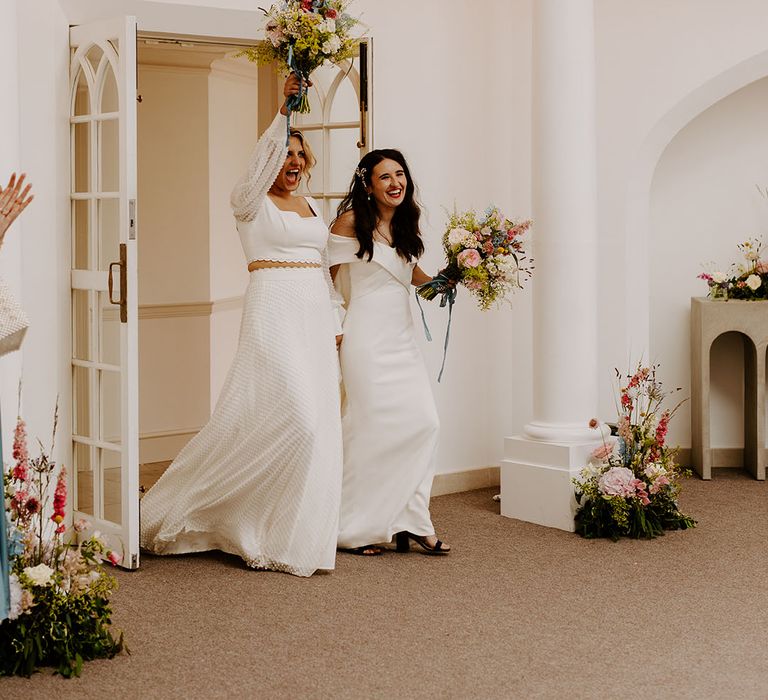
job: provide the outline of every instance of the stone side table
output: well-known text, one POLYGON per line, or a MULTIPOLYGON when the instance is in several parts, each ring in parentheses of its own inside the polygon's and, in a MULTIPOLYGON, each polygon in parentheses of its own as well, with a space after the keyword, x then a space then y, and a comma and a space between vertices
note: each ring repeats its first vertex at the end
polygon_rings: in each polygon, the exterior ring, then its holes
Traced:
POLYGON ((745 385, 744 402, 744 466, 756 479, 764 480, 766 473, 765 446, 765 408, 766 352, 768 345, 768 301, 712 300, 705 298, 691 298, 691 416, 692 466, 702 479, 711 479, 712 461, 712 450, 710 442, 710 352, 713 342, 722 334, 735 331, 741 334, 744 343, 745 385))

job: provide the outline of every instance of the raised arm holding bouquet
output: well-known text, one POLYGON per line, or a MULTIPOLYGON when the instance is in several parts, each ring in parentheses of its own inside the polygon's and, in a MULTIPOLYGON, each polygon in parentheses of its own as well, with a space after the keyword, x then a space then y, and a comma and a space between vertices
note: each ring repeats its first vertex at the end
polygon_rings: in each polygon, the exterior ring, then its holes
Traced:
MULTIPOLYGON (((285 0, 278 5, 273 5, 267 10, 263 10, 267 19, 265 29, 267 41, 253 48, 247 49, 241 53, 260 65, 276 64, 283 73, 293 72, 307 82, 311 73, 326 62, 337 63, 354 56, 359 40, 350 36, 350 31, 360 22, 346 12, 350 0, 285 0)), ((287 101, 289 112, 309 113, 310 107, 307 92, 303 89, 287 101)))

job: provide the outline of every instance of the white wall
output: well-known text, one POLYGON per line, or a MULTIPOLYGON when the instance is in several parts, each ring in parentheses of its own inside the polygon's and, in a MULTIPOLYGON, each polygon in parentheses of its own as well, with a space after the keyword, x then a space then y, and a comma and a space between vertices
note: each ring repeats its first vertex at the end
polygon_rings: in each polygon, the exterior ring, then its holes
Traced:
MULTIPOLYGON (((431 274, 444 263, 440 242, 448 210, 471 208, 483 210, 492 202, 500 206, 511 216, 530 217, 529 151, 530 105, 530 4, 526 1, 484 3, 484 12, 477 12, 477 3, 453 2, 446 13, 446 3, 434 0, 415 3, 401 0, 385 3, 369 0, 355 3, 373 34, 374 147, 397 147, 404 151, 421 194, 425 212, 424 233, 428 249, 421 266, 431 274), (498 32, 498 40, 489 40, 488 33, 498 32)), ((434 382, 439 370, 447 313, 435 305, 427 305, 427 318, 435 341, 423 344, 442 423, 437 469, 440 474, 499 463, 503 435, 517 433, 530 418, 530 291, 515 299, 514 308, 482 313, 463 289, 455 308, 446 372, 440 385, 434 382)))
MULTIPOLYGON (((530 0, 488 0, 481 6, 467 1, 357 0, 352 9, 362 11, 374 37, 374 144, 401 146, 412 165, 428 216, 425 229, 429 250, 423 265, 433 271, 442 261, 438 243, 444 220, 442 207, 485 207, 491 200, 521 217, 529 214, 530 0)), ((601 403, 604 418, 614 415, 610 381, 612 367, 626 368, 631 356, 649 347, 651 310, 649 265, 651 177, 665 143, 720 90, 739 87, 737 74, 709 89, 720 74, 765 51, 766 5, 756 0, 645 0, 596 0, 599 230, 600 238, 600 364, 603 381, 601 403)), ((95 17, 135 12, 143 29, 232 36, 257 35, 259 11, 245 12, 242 0, 209 0, 192 7, 173 2, 145 2, 126 0, 41 0, 34 4, 17 1, 20 71, 24 84, 18 121, 23 125, 19 150, 26 169, 33 173, 39 196, 25 224, 24 276, 35 297, 31 307, 40 330, 23 349, 27 375, 45 378, 27 394, 32 410, 47 415, 52 385, 68 391, 68 372, 62 349, 68 342, 66 299, 67 220, 66 207, 66 104, 60 89, 67 76, 66 25, 95 17), (40 257, 40 250, 55 251, 55 257, 40 257)), ((445 380, 435 389, 444 426, 438 470, 445 472, 495 463, 504 435, 517 432, 530 417, 530 310, 527 295, 517 300, 513 311, 478 314, 465 294, 457 307, 445 380)), ((438 370, 443 313, 432 307, 427 311, 436 340, 425 352, 434 376, 438 370)), ((669 339, 684 347, 684 335, 669 339)), ((744 232, 731 232, 734 245, 744 232)))
MULTIPOLYGON (((19 85, 17 36, 14 30, 17 23, 16 2, 0 3, 0 65, 5 67, 0 76, 0 93, 5 95, 6 106, 0 110, 0 133, 6 136, 0 139, 0 185, 4 188, 12 171, 21 172, 23 168, 19 154, 19 85)), ((0 416, 2 420, 2 443, 7 446, 12 444, 11 439, 17 413, 17 388, 21 372, 22 356, 19 351, 0 359, 0 416)), ((22 302, 21 265, 21 239, 26 219, 22 218, 16 222, 5 239, 0 260, 0 274, 12 293, 22 302)))
POLYGON ((163 318, 139 318, 139 430, 142 438, 141 461, 158 461, 172 458, 184 440, 178 436, 198 430, 208 419, 210 402, 209 361, 210 321, 206 315, 188 316, 181 305, 209 301, 208 115, 208 68, 161 65, 155 56, 146 58, 156 64, 139 64, 138 88, 143 100, 138 106, 139 306, 164 305, 169 307, 163 318))
MULTIPOLYGON (((650 269, 657 251, 650 244, 650 182, 662 151, 678 130, 717 99, 768 73, 764 61, 755 61, 766 51, 765 32, 768 10, 762 2, 742 0, 726 3, 715 0, 647 0, 641 3, 630 0, 596 0, 599 234, 601 248, 600 365, 602 369, 601 408, 604 416, 614 415, 610 368, 626 369, 641 356, 648 360, 650 336, 650 269)), ((730 241, 732 245, 739 241, 743 232, 732 231, 730 241)), ((670 380, 675 386, 688 379, 687 373, 670 380)), ((684 346, 688 337, 680 334, 671 341, 684 346)), ((666 363, 665 357, 655 356, 650 359, 666 363)))
MULTIPOLYGON (((1 132, 0 153, 10 146, 19 156, 13 167, 27 172, 34 187, 35 199, 11 231, 0 258, 0 264, 11 262, 15 250, 21 249, 21 259, 14 265, 13 276, 21 281, 21 299, 31 322, 22 350, 24 386, 23 414, 27 421, 29 438, 39 437, 48 446, 57 394, 61 397, 56 459, 69 467, 71 413, 69 403, 71 375, 70 363, 69 220, 69 129, 67 117, 68 81, 68 40, 66 20, 57 2, 45 0, 36 3, 8 0, 3 6, 15 5, 18 12, 15 35, 18 40, 18 134, 1 132)), ((4 445, 9 446, 9 421, 16 416, 16 384, 2 387, 4 430, 4 445), (5 408, 9 397, 14 410, 5 408)), ((4 102, 2 112, 11 111, 4 102)))
MULTIPOLYGON (((702 271, 702 263, 715 262, 718 268, 727 271, 731 263, 744 262, 736 246, 738 242, 764 234, 768 221, 768 201, 758 193, 755 185, 765 186, 768 181, 768 134, 765 127, 765 116, 768 112, 768 81, 768 77, 738 91, 705 111, 680 132, 665 151, 656 171, 651 192, 651 248, 653 255, 651 274, 651 357, 662 361, 662 376, 672 386, 682 386, 681 397, 690 394, 690 345, 689 320, 690 296, 706 296, 707 286, 695 276, 702 271)), ((720 339, 713 348, 711 429, 713 447, 743 447, 743 351, 740 336, 729 335, 720 339)), ((670 440, 685 446, 690 445, 690 405, 686 403, 671 426, 670 440)))
MULTIPOLYGON (((209 268, 210 300, 232 307, 231 300, 241 298, 248 283, 249 276, 229 202, 230 193, 234 184, 246 169, 251 150, 257 140, 258 86, 256 65, 245 60, 226 57, 212 62, 208 83, 209 96, 208 113, 209 178, 208 185, 209 211, 209 268)), ((210 410, 214 408, 236 350, 242 307, 219 309, 215 306, 211 321, 210 346, 210 410)))

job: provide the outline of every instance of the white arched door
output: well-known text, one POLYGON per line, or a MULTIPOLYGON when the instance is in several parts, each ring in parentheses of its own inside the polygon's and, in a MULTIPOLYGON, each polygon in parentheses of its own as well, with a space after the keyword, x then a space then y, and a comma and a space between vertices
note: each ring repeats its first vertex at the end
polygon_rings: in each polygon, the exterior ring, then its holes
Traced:
POLYGON ((75 517, 91 520, 113 550, 122 553, 125 568, 138 568, 139 552, 137 275, 136 255, 136 20, 130 16, 73 27, 70 32, 71 228, 72 409, 72 467, 75 517))

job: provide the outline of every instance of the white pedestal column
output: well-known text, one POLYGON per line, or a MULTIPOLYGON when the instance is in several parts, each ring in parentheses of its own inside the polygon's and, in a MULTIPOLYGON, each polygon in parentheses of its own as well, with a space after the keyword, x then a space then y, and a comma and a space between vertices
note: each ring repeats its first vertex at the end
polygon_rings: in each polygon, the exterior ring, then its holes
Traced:
POLYGON ((533 420, 525 429, 525 435, 506 439, 501 471, 502 515, 572 531, 575 503, 571 481, 601 437, 587 426, 597 409, 597 273, 595 107, 594 86, 594 0, 535 0, 533 24, 533 201, 535 274, 533 288, 533 420))

